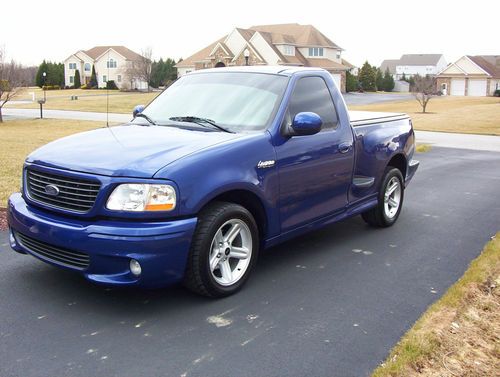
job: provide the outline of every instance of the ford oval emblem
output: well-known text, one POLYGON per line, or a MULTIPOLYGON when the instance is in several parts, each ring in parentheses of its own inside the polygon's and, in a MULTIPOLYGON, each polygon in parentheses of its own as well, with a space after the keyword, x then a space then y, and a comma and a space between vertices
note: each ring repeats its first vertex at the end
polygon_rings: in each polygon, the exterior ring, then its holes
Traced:
POLYGON ((60 191, 58 187, 52 184, 50 184, 45 186, 45 192, 46 194, 51 196, 55 196, 59 195, 60 191))

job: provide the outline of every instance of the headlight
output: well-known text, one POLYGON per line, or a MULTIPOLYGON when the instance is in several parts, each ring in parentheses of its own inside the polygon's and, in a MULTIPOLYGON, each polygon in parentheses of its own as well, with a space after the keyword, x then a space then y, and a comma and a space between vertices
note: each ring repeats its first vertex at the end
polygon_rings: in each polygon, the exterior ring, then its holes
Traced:
POLYGON ((171 185, 148 184, 121 184, 113 191, 108 200, 106 206, 108 210, 129 211, 170 211, 174 209, 176 205, 176 194, 174 189, 171 185))

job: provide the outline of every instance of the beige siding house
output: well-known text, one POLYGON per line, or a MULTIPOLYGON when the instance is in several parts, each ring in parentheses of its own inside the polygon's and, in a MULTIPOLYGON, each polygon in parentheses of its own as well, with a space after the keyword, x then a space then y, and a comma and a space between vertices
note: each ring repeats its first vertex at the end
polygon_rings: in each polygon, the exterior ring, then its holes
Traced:
POLYGON ((274 65, 316 67, 321 67, 330 72, 334 80, 342 91, 345 91, 345 77, 346 71, 356 68, 349 63, 342 59, 342 49, 312 25, 302 25, 295 23, 291 24, 264 25, 254 26, 247 29, 235 28, 232 32, 177 64, 178 77, 196 70, 217 67, 243 65, 247 64, 247 59, 249 65, 274 65))
POLYGON ((81 84, 88 84, 90 80, 92 71, 92 66, 95 66, 98 88, 105 88, 107 80, 113 80, 119 89, 136 89, 143 90, 148 88, 147 83, 139 78, 135 77, 130 67, 136 62, 141 61, 142 56, 124 46, 97 46, 87 50, 80 50, 69 56, 64 62, 65 70, 65 85, 70 86, 74 85, 74 80, 77 69, 79 71, 81 84))
POLYGON ((437 86, 445 95, 464 96, 492 96, 496 90, 500 89, 500 55, 488 55, 470 56, 466 55, 449 65, 437 75, 437 86))

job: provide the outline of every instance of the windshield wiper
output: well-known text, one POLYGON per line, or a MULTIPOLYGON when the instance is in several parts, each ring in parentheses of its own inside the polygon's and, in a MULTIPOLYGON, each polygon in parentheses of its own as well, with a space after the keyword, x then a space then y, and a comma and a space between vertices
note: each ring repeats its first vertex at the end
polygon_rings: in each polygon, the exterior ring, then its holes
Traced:
POLYGON ((151 124, 157 126, 158 124, 148 116, 147 115, 142 113, 137 113, 135 117, 140 117, 145 119, 151 124))
POLYGON ((200 125, 206 127, 207 124, 220 130, 221 131, 229 133, 235 133, 226 128, 219 125, 214 121, 210 119, 193 116, 175 116, 177 117, 173 117, 169 118, 169 120, 181 122, 186 122, 199 124, 200 125))

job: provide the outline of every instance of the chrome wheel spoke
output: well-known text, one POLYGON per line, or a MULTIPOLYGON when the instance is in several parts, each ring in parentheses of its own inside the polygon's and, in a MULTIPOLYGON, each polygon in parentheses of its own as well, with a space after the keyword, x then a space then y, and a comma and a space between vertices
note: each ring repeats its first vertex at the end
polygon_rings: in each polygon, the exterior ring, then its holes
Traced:
POLYGON ((226 260, 220 263, 219 266, 222 277, 227 283, 229 283, 233 280, 231 267, 228 260, 226 258, 226 260))
POLYGON ((388 196, 389 196, 394 193, 394 191, 398 188, 399 184, 396 182, 394 183, 387 189, 386 194, 388 196))
POLYGON ((234 245, 231 249, 229 256, 229 257, 239 259, 247 259, 249 255, 249 250, 245 247, 234 247, 234 245))
POLYGON ((232 226, 226 234, 224 238, 224 241, 230 244, 231 244, 238 235, 240 232, 241 227, 240 224, 236 223, 232 225, 232 226))
POLYGON ((210 269, 212 272, 216 269, 219 264, 220 260, 220 254, 218 250, 216 248, 213 252, 212 256, 210 258, 210 269))
POLYGON ((219 247, 223 244, 224 240, 224 237, 222 233, 222 229, 219 229, 215 235, 214 240, 215 243, 216 241, 217 247, 219 247))
POLYGON ((399 204, 395 199, 391 198, 389 198, 388 201, 388 203, 391 207, 396 208, 397 208, 399 204))

